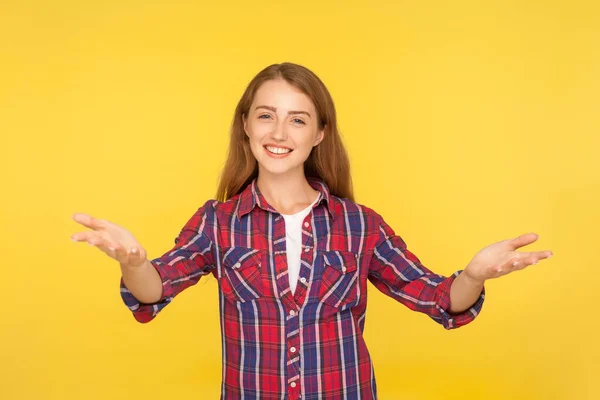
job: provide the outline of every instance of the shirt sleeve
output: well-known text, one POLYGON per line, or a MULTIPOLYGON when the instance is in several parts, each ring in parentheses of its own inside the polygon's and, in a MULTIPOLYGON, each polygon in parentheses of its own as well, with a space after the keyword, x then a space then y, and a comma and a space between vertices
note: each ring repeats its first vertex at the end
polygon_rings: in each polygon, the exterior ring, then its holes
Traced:
POLYGON ((209 224, 206 211, 207 203, 197 211, 194 215, 186 224, 175 239, 175 246, 161 256, 149 261, 157 271, 162 281, 162 295, 160 300, 155 303, 148 304, 139 302, 128 289, 121 276, 120 283, 120 291, 123 302, 131 311, 138 322, 145 323, 150 321, 181 292, 185 289, 196 284, 202 276, 211 273, 214 268, 214 264, 212 252, 213 246, 212 242, 204 230, 209 224))
POLYGON ((453 282, 462 270, 457 271, 448 278, 434 273, 427 269, 413 253, 408 250, 406 244, 381 217, 377 217, 379 236, 369 267, 369 279, 374 286, 383 293, 405 305, 410 309, 427 315, 447 329, 453 329, 468 324, 480 313, 485 296, 485 289, 483 289, 478 299, 470 308, 459 314, 450 314, 450 289, 453 282))

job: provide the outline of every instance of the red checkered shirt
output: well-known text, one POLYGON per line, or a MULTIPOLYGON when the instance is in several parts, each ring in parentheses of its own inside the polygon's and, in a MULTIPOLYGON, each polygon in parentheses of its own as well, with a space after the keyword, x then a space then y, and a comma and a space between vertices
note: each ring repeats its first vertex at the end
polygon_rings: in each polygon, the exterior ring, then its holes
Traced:
POLYGON ((268 204, 254 180, 239 194, 225 202, 210 200, 200 207, 181 230, 172 249, 151 262, 161 276, 163 287, 162 298, 155 304, 142 304, 128 291, 121 278, 121 296, 137 321, 144 323, 150 321, 183 290, 197 283, 203 275, 212 274, 218 280, 222 347, 222 370, 221 399, 377 399, 377 391, 373 364, 363 336, 367 301, 367 281, 371 282, 377 289, 411 309, 426 314, 447 329, 457 328, 472 321, 480 312, 484 299, 484 290, 471 308, 457 315, 449 314, 451 284, 460 271, 447 278, 431 272, 407 248, 405 243, 375 211, 346 199, 332 195, 323 181, 310 177, 309 184, 319 192, 319 198, 302 223, 302 251, 297 289, 291 293, 287 270, 285 222, 281 214, 268 204))

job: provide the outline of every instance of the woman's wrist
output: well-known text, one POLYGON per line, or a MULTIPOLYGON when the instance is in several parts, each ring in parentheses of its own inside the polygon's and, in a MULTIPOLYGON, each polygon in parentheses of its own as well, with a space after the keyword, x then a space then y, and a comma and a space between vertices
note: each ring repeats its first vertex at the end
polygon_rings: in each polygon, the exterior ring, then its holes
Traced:
POLYGON ((473 287, 481 288, 484 286, 485 280, 474 277, 469 273, 467 269, 464 269, 462 273, 465 283, 473 287))

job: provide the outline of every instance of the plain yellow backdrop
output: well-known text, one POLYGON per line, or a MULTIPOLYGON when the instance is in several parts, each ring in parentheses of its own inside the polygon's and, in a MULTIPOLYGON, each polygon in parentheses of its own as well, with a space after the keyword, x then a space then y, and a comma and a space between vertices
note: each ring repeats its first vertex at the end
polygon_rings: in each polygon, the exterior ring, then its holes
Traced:
POLYGON ((336 103, 341 129, 350 154, 357 202, 378 210, 427 267, 445 275, 462 268, 486 245, 527 232, 538 232, 540 240, 522 250, 553 250, 554 257, 528 269, 487 283, 487 296, 482 313, 471 325, 448 332, 423 315, 412 312, 370 286, 365 337, 373 357, 380 399, 600 399, 598 337, 598 239, 600 192, 600 7, 596 1, 279 1, 178 2, 158 1, 3 1, 0 7, 1 246, 0 399, 218 399, 220 390, 221 358, 217 285, 213 276, 185 291, 150 324, 138 324, 119 298, 119 265, 96 249, 70 240, 70 234, 82 230, 70 217, 78 211, 121 224, 133 232, 153 258, 168 250, 183 224, 216 190, 217 178, 224 162, 233 110, 249 80, 268 64, 289 60, 309 67, 325 81, 336 103))

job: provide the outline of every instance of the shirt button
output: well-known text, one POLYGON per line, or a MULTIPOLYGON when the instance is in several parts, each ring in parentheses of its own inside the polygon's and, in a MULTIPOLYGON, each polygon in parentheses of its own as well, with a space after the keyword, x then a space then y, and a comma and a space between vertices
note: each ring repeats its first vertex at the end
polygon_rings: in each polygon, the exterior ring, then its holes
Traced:
POLYGON ((309 222, 305 222, 304 225, 304 227, 308 228, 310 226, 309 222))
POLYGON ((290 350, 293 354, 294 353, 296 352, 296 348, 295 347, 291 347, 290 350))
POLYGON ((296 387, 296 383, 294 382, 293 382, 289 385, 292 387, 296 387))
POLYGON ((305 277, 301 277, 300 281, 303 283, 306 283, 306 278, 305 277))
POLYGON ((289 314, 292 316, 295 316, 296 313, 295 310, 290 310, 289 314))
POLYGON ((239 268, 241 265, 239 262, 235 264, 234 264, 233 268, 239 268))
POLYGON ((346 268, 347 267, 343 266, 341 268, 343 272, 346 272, 346 268))

